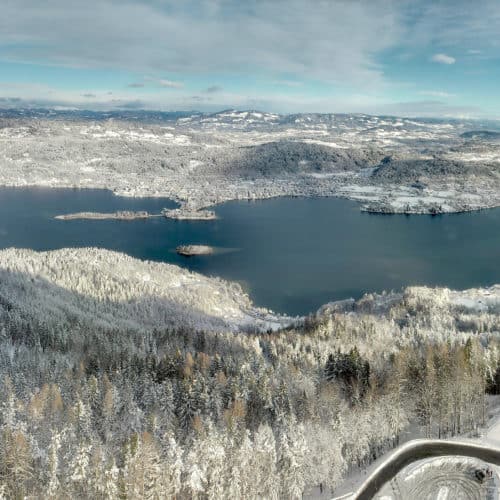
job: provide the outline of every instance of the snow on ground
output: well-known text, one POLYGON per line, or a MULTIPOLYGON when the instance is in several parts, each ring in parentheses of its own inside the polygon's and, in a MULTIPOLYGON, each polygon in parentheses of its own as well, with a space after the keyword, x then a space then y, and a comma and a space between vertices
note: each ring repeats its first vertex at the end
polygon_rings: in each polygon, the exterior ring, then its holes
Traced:
POLYGON ((500 450, 500 395, 496 396, 492 396, 494 403, 492 404, 493 410, 493 416, 491 420, 491 424, 483 435, 479 440, 484 444, 499 448, 500 450))
POLYGON ((189 163, 189 170, 194 170, 198 167, 202 165, 204 163, 198 160, 190 160, 189 163))
POLYGON ((467 289, 467 293, 449 290, 448 292, 448 299, 451 305, 462 308, 467 312, 481 312, 500 313, 500 285, 495 285, 488 288, 467 289))
POLYGON ((310 144, 316 144, 333 148, 342 149, 346 149, 349 147, 346 145, 341 145, 334 142, 330 142, 312 139, 305 139, 303 142, 310 144))
MULTIPOLYGON (((333 495, 327 489, 320 494, 319 488, 315 487, 304 496, 304 500, 338 500, 342 499, 349 500, 353 500, 353 494, 368 477, 378 467, 392 455, 396 452, 396 448, 379 457, 366 468, 350 472, 336 490, 333 495)), ((422 438, 422 428, 413 422, 409 427, 402 431, 400 441, 402 445, 410 440, 422 438)))
POLYGON ((472 500, 493 499, 497 489, 496 481, 492 478, 480 483, 475 477, 475 470, 487 467, 482 461, 465 457, 439 457, 416 462, 408 466, 395 477, 390 483, 385 485, 379 494, 374 497, 378 500, 385 498, 396 500, 411 499, 472 500))
POLYGON ((466 153, 460 152, 462 153, 448 153, 447 158, 454 160, 458 160, 468 162, 500 162, 500 152, 472 152, 466 153))

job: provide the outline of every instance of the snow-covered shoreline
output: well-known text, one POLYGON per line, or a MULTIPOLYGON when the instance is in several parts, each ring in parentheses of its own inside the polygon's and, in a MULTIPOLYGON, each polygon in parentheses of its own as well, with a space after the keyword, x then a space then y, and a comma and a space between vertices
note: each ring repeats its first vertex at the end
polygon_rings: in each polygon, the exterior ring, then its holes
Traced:
POLYGON ((329 196, 346 198, 359 202, 362 209, 379 213, 431 214, 461 212, 500 206, 500 144, 495 139, 467 133, 478 124, 471 122, 414 120, 360 115, 306 115, 282 116, 243 112, 228 112, 206 116, 198 114, 170 122, 168 128, 159 124, 113 120, 90 121, 76 116, 72 120, 17 117, 0 121, 0 186, 31 186, 110 189, 115 195, 137 197, 166 197, 179 202, 180 208, 172 216, 192 218, 194 213, 209 220, 211 212, 197 212, 231 200, 254 200, 285 196, 322 197, 329 196))
MULTIPOLYGON (((117 318, 107 318, 107 312, 99 321, 124 322, 128 325, 133 324, 138 328, 150 328, 170 325, 184 325, 211 330, 262 331, 282 329, 294 324, 302 324, 304 318, 281 315, 253 305, 252 301, 237 283, 202 275, 172 264, 140 260, 118 252, 97 248, 66 248, 44 252, 15 248, 0 250, 0 292, 3 287, 12 294, 15 290, 32 295, 27 304, 32 304, 35 297, 45 302, 46 289, 52 290, 49 296, 54 298, 54 314, 58 315, 59 305, 76 300, 79 308, 98 307, 102 300, 121 311, 117 318), (172 313, 167 323, 163 324, 164 310, 172 313), (126 303, 135 304, 131 313, 126 303)), ((484 320, 496 318, 500 311, 500 284, 489 287, 460 290, 414 286, 399 292, 366 295, 357 301, 351 299, 327 303, 311 314, 316 320, 328 322, 327 318, 340 314, 361 319, 365 317, 376 318, 382 329, 389 327, 393 308, 400 306, 411 311, 414 307, 426 312, 426 322, 420 326, 420 334, 445 338, 454 332, 457 338, 463 338, 460 331, 449 330, 452 322, 467 322, 477 315, 481 315, 484 320)), ((401 337, 400 342, 409 340, 401 337)))

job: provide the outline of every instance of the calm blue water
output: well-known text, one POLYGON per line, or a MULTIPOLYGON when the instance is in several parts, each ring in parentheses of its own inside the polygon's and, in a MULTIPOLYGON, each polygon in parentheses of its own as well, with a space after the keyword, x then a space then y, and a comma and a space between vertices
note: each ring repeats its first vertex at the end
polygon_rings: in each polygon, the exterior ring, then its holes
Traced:
POLYGON ((361 296, 364 292, 397 289, 410 284, 445 285, 457 289, 500 283, 500 209, 474 213, 440 216, 386 216, 361 213, 357 204, 346 200, 330 198, 308 199, 281 198, 256 202, 230 202, 215 208, 221 219, 214 221, 176 221, 163 218, 129 221, 62 221, 53 219, 53 215, 82 211, 147 210, 156 214, 164 207, 176 206, 171 200, 153 198, 133 199, 117 197, 105 190, 87 190, 24 188, 0 188, 0 248, 13 246, 44 250, 65 247, 96 246, 121 251, 138 258, 174 263, 205 274, 219 276, 242 283, 257 304, 277 311, 295 315, 311 312, 328 301, 361 296), (206 244, 225 249, 216 255, 185 258, 175 254, 175 246, 188 243, 206 244))

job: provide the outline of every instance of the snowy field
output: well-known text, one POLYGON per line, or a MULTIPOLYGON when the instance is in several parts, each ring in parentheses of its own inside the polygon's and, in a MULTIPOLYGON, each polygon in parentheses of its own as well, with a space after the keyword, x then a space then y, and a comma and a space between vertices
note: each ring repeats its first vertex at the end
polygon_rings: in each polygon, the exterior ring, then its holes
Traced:
POLYGON ((482 483, 475 478, 475 471, 489 466, 480 461, 463 457, 446 457, 430 459, 410 465, 386 486, 382 490, 375 498, 381 500, 417 499, 428 500, 496 500, 498 496, 498 476, 495 472, 495 477, 489 478, 482 483))

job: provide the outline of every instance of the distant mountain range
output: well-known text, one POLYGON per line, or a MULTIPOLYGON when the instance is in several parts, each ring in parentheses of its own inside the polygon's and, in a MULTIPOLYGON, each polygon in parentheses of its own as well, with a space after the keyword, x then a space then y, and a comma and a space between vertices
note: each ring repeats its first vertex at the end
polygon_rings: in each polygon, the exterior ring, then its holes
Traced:
POLYGON ((100 121, 109 119, 151 123, 174 122, 178 124, 201 125, 217 124, 251 128, 270 125, 291 126, 298 128, 307 128, 313 125, 340 126, 344 125, 350 128, 354 126, 373 127, 399 127, 403 126, 407 129, 425 124, 443 124, 447 123, 455 125, 459 123, 465 128, 475 128, 463 137, 473 138, 474 133, 484 138, 492 131, 500 131, 500 120, 465 120, 461 119, 417 117, 412 118, 383 115, 378 116, 356 113, 315 113, 281 114, 252 110, 240 110, 230 109, 212 113, 192 111, 119 110, 103 111, 72 109, 30 108, 0 108, 0 118, 32 118, 100 121))

